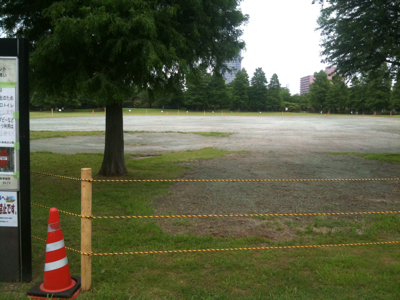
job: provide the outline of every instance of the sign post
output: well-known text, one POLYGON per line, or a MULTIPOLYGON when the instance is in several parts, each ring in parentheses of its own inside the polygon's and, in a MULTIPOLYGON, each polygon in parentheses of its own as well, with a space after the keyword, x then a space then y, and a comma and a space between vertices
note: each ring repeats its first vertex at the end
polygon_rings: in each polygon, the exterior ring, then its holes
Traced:
POLYGON ((0 282, 16 282, 21 281, 28 282, 32 280, 31 244, 30 188, 30 155, 29 132, 29 84, 28 80, 29 64, 28 41, 24 39, 0 39, 0 242, 0 253, 1 261, 0 282))

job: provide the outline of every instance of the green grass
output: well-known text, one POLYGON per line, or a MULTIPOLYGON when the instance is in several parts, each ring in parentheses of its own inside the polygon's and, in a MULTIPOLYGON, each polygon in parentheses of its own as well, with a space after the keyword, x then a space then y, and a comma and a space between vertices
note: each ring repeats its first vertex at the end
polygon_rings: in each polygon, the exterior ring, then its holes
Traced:
POLYGON ((213 136, 228 137, 234 133, 218 132, 194 132, 192 133, 197 134, 205 136, 213 136))
MULTIPOLYGON (((103 134, 106 132, 102 131, 30 131, 30 140, 61 137, 74 136, 85 136, 103 134)), ((193 132, 171 131, 165 131, 164 133, 178 133, 187 134, 191 133, 206 136, 211 136, 228 137, 234 133, 214 132, 193 132)), ((159 133, 154 131, 124 131, 124 133, 159 133)))
POLYGON ((361 157, 365 159, 392 162, 400 162, 400 153, 366 153, 346 152, 333 152, 330 154, 335 155, 348 155, 361 157))
MULTIPOLYGON (((272 116, 281 117, 281 112, 239 112, 227 110, 218 110, 213 113, 210 111, 189 111, 172 109, 146 109, 142 108, 138 109, 134 108, 124 108, 122 113, 126 116, 144 115, 155 116, 163 116, 167 117, 172 116, 219 116, 217 117, 226 116, 244 116, 270 117, 272 116)), ((51 111, 35 112, 30 112, 30 118, 47 118, 70 117, 89 117, 104 116, 104 108, 94 109, 94 115, 92 109, 78 109, 73 111, 57 112, 51 113, 51 111)), ((283 117, 300 117, 304 116, 311 117, 324 117, 324 114, 312 113, 305 113, 301 112, 297 113, 293 112, 283 112, 283 117)), ((354 118, 367 116, 372 117, 372 115, 352 115, 330 114, 330 117, 345 116, 354 118)), ((393 116, 387 115, 377 115, 376 117, 380 117, 399 118, 400 115, 393 116)))
POLYGON ((30 140, 61 137, 74 136, 85 136, 103 134, 106 132, 102 131, 30 131, 30 140))
MULTIPOLYGON (((104 257, 93 257, 92 291, 79 295, 79 299, 369 299, 398 299, 400 295, 400 254, 398 245, 253 251, 237 251, 202 253, 189 253, 104 257)), ((302 219, 285 220, 280 218, 269 219, 279 233, 287 226, 300 228, 297 237, 287 242, 276 242, 263 238, 218 238, 179 234, 174 235, 163 232, 156 221, 148 219, 102 220, 93 220, 93 252, 108 252, 246 247, 352 243, 396 240, 400 240, 400 217, 396 215, 381 215, 341 219, 337 217, 317 217, 308 223, 302 219), (324 232, 314 230, 322 227, 337 229, 324 232)), ((160 201, 161 196, 167 194, 171 183, 165 182, 148 183, 93 183, 93 215, 154 215, 154 201, 160 201)), ((179 178, 188 170, 179 163, 195 160, 222 157, 230 152, 211 149, 166 154, 139 160, 134 159, 135 155, 126 155, 126 162, 129 173, 124 179, 160 179, 179 178)), ((35 174, 31 174, 32 202, 76 213, 80 213, 80 182, 35 174)), ((45 152, 33 152, 31 156, 32 170, 80 178, 80 168, 91 167, 94 175, 99 170, 102 160, 102 154, 78 154, 70 155, 45 152)), ((43 278, 43 267, 45 255, 45 242, 33 240, 33 283, 0 283, 0 299, 26 299, 26 291, 43 278)), ((80 219, 72 216, 60 214, 66 246, 80 249, 80 219)), ((48 210, 32 205, 32 235, 46 238, 48 210)), ((68 258, 72 275, 80 275, 80 255, 68 250, 68 258)), ((166 220, 176 226, 190 226, 193 220, 187 219, 166 220)))

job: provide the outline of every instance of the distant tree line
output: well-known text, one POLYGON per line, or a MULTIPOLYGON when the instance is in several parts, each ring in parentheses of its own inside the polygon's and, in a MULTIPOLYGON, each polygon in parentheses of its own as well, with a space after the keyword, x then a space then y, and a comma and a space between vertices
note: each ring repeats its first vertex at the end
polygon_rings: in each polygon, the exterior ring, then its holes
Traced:
POLYGON ((348 88, 343 78, 337 74, 333 76, 331 82, 328 78, 327 75, 323 70, 314 74, 315 80, 310 86, 310 91, 307 95, 310 107, 317 111, 322 110, 323 112, 342 113, 377 113, 377 114, 393 112, 394 113, 400 109, 400 78, 398 74, 396 82, 393 86, 392 81, 389 75, 386 63, 376 70, 364 74, 360 73, 353 76, 348 88))
MULTIPOLYGON (((343 78, 336 74, 329 80, 327 74, 322 70, 314 74, 314 81, 310 86, 309 93, 301 95, 297 94, 291 95, 287 88, 282 87, 277 74, 273 74, 269 82, 262 68, 257 68, 250 80, 246 69, 239 70, 231 83, 225 85, 225 79, 217 72, 211 73, 202 68, 195 73, 187 75, 185 82, 181 82, 182 88, 177 88, 175 92, 167 93, 158 93, 152 94, 147 91, 135 93, 133 97, 124 102, 125 107, 141 108, 184 109, 195 111, 225 109, 235 111, 285 111, 296 112, 305 111, 309 112, 354 113, 388 113, 392 110, 400 110, 400 79, 393 85, 387 71, 387 67, 385 63, 378 70, 353 77, 348 87, 343 78)), ((48 109, 55 107, 69 109, 79 108, 102 107, 101 103, 83 98, 69 99, 61 97, 56 98, 43 96, 34 93, 31 99, 32 107, 48 109)))

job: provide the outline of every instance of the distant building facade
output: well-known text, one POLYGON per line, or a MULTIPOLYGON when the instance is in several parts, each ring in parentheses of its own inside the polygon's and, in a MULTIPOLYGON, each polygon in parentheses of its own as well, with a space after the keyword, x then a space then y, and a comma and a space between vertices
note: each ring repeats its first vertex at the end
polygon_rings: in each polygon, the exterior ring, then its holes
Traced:
POLYGON ((237 72, 242 69, 241 64, 242 59, 241 54, 241 52, 239 52, 239 54, 234 60, 227 62, 227 66, 230 70, 231 68, 231 72, 226 71, 223 75, 224 80, 225 78, 225 83, 227 84, 233 81, 235 78, 237 72))
POLYGON ((315 77, 311 75, 303 77, 300 80, 300 94, 305 94, 309 92, 309 88, 312 82, 313 84, 315 77))
MULTIPOLYGON (((305 94, 309 92, 310 85, 314 82, 315 78, 313 75, 307 75, 309 76, 302 77, 300 80, 300 94, 305 94)), ((329 80, 332 80, 332 78, 335 73, 336 67, 329 67, 325 69, 325 73, 327 74, 329 80)))

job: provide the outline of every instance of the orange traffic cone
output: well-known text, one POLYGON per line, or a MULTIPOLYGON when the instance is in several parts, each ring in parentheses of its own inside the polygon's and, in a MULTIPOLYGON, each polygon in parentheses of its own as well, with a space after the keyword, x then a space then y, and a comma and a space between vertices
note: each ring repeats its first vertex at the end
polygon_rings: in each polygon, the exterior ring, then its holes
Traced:
POLYGON ((169 115, 169 113, 167 111, 167 115, 169 115))
POLYGON ((325 117, 327 117, 327 114, 325 114, 325 117))
POLYGON ((31 299, 48 299, 50 296, 53 299, 63 298, 64 299, 73 299, 77 297, 81 283, 80 277, 71 277, 68 262, 58 211, 56 208, 51 208, 49 214, 48 229, 46 247, 46 254, 44 272, 44 281, 40 283, 28 291, 27 297, 31 299))
POLYGON ((281 116, 283 116, 283 112, 281 112, 281 116))
POLYGON ((236 115, 238 116, 238 112, 236 115))
POLYGON ((92 112, 93 116, 94 114, 94 109, 92 112))

